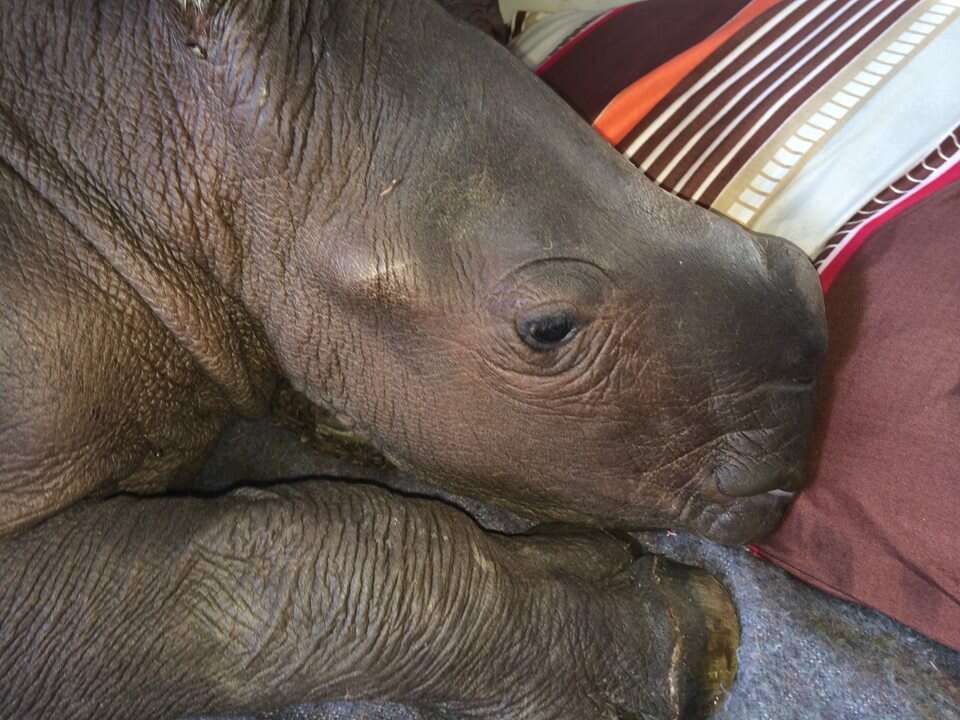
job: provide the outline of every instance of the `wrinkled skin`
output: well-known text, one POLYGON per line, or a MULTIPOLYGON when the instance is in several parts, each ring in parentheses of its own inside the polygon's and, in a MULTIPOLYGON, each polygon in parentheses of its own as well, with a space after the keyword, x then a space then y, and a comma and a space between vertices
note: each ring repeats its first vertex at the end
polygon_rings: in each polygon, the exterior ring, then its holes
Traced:
POLYGON ((666 195, 638 175, 494 42, 453 21, 431 2, 233 0, 204 7, 167 0, 16 1, 0 8, 0 531, 0 717, 138 717, 256 709, 332 697, 373 697, 455 708, 467 716, 535 718, 674 716, 685 702, 676 644, 710 608, 676 609, 687 581, 664 579, 609 536, 499 538, 485 535, 458 512, 361 487, 319 482, 204 500, 119 498, 74 506, 80 499, 187 489, 228 419, 268 414, 278 388, 287 384, 402 467, 438 485, 536 518, 612 528, 683 527, 731 543, 769 531, 801 481, 814 374, 825 341, 816 275, 798 252, 666 195))

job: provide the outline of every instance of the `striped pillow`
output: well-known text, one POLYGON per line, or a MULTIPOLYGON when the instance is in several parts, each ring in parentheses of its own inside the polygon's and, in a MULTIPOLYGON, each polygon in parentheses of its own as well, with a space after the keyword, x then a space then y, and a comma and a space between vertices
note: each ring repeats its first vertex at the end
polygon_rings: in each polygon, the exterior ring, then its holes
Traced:
POLYGON ((885 216, 955 176, 960 155, 960 80, 943 74, 944 68, 960 68, 960 0, 730 0, 707 3, 678 0, 647 0, 604 12, 569 11, 538 17, 532 28, 513 39, 512 47, 612 143, 663 188, 728 216, 754 230, 787 237, 816 259, 826 286, 867 233, 877 228, 885 216), (665 51, 663 36, 673 43, 665 51))

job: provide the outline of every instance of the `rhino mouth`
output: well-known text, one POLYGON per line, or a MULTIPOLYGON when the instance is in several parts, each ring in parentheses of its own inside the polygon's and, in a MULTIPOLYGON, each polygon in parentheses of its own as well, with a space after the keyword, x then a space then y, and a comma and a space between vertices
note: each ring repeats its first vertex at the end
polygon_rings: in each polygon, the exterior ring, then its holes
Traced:
POLYGON ((700 535, 719 543, 727 545, 738 545, 758 541, 773 532, 780 523, 796 495, 795 491, 773 490, 761 494, 741 499, 730 505, 708 504, 701 508, 685 526, 700 535))
POLYGON ((808 459, 813 410, 813 385, 804 383, 781 389, 769 394, 763 413, 768 421, 764 428, 738 431, 725 434, 715 443, 709 458, 701 467, 694 494, 688 498, 680 514, 679 525, 723 544, 742 544, 760 539, 776 529, 790 505, 808 481, 808 459))
POLYGON ((725 457, 713 467, 710 477, 714 489, 721 497, 734 499, 745 498, 772 493, 776 496, 792 496, 803 486, 805 478, 805 459, 807 447, 807 432, 795 433, 782 440, 774 432, 759 431, 736 434, 735 445, 752 445, 751 452, 723 450, 725 457))

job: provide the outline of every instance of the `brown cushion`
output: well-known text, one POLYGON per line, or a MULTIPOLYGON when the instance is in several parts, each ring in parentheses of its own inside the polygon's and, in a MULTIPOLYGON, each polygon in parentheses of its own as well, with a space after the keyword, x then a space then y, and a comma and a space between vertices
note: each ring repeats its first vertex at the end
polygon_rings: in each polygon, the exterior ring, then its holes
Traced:
POLYGON ((960 183, 955 183, 882 227, 852 258, 826 296, 831 342, 821 388, 821 402, 812 486, 801 495, 779 531, 761 548, 764 554, 814 585, 873 607, 954 648, 960 649, 960 183))

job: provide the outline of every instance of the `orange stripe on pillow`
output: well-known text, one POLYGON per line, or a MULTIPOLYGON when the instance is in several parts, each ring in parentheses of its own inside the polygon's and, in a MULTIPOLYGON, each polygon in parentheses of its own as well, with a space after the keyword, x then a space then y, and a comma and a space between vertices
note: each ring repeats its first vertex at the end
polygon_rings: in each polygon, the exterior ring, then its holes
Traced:
POLYGON ((723 44, 755 18, 784 0, 753 0, 728 22, 705 39, 641 78, 620 92, 606 107, 594 121, 594 128, 611 143, 616 145, 685 77, 723 44))

